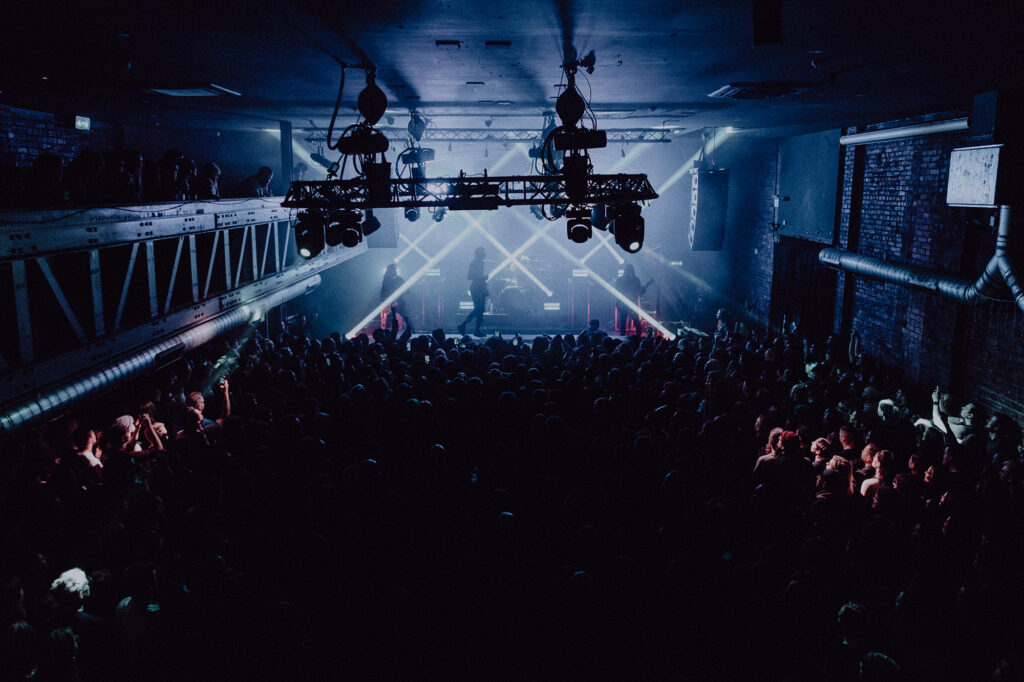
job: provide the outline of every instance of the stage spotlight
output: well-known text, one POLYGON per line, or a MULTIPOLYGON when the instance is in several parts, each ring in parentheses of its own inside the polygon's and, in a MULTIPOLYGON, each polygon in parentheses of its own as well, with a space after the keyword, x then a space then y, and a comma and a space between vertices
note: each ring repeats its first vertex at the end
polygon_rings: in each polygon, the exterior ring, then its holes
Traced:
POLYGON ((636 253, 642 248, 644 239, 645 223, 641 213, 640 204, 630 203, 617 206, 611 224, 611 230, 615 237, 615 243, 628 253, 636 253))
POLYGON ((592 230, 590 218, 590 212, 584 207, 573 207, 566 212, 567 218, 567 234, 569 239, 574 242, 580 244, 584 243, 592 237, 592 230))
POLYGON ((336 246, 340 244, 350 248, 355 246, 362 241, 362 235, 359 223, 362 217, 357 211, 347 210, 332 211, 325 233, 325 241, 328 246, 336 246))
POLYGON ((381 225, 379 219, 374 216, 372 209, 367 209, 365 212, 365 218, 362 224, 362 233, 364 236, 368 236, 380 229, 381 225))
POLYGON ((543 209, 542 205, 535 204, 530 206, 530 210, 531 212, 537 220, 544 220, 545 216, 544 217, 543 209))
POLYGON ((606 204, 600 203, 594 205, 591 215, 591 221, 593 228, 603 231, 607 231, 609 222, 608 209, 606 204))
POLYGON ((433 214, 433 218, 434 222, 440 223, 444 220, 446 216, 448 211, 447 207, 442 206, 436 209, 433 214))
POLYGON ((410 222, 416 222, 419 218, 420 212, 418 207, 406 207, 404 211, 405 218, 410 222))
POLYGON ((298 253, 302 258, 309 260, 321 253, 325 245, 324 217, 322 212, 318 210, 308 210, 298 214, 295 226, 295 240, 298 253))

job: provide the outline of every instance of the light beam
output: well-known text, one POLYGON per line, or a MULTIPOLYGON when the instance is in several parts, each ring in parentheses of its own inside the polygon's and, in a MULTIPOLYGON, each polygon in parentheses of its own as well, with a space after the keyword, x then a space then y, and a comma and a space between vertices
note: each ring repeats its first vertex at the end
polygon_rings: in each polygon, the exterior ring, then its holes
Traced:
POLYGON ((549 297, 553 296, 553 292, 519 261, 511 256, 511 254, 497 239, 481 226, 477 220, 467 213, 463 213, 463 217, 468 221, 474 229, 480 232, 505 255, 508 260, 517 267, 549 297))
POLYGON ((392 304, 441 260, 446 256, 473 231, 472 225, 467 225, 455 238, 450 241, 432 257, 410 278, 387 297, 346 334, 346 338, 354 338, 369 322, 377 317, 381 312, 392 304))
MULTIPOLYGON (((561 243, 545 233, 538 233, 561 255, 579 268, 587 270, 589 277, 609 292, 616 299, 663 334, 670 340, 674 340, 677 336, 644 311, 633 301, 626 297, 608 282, 591 269, 561 243)), ((530 224, 528 219, 517 213, 517 217, 525 223, 530 224)))

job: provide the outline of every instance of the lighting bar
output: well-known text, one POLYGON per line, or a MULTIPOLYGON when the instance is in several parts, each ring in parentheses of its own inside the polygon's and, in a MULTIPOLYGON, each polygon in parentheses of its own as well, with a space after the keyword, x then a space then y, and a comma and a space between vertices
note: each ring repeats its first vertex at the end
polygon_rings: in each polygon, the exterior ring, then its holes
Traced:
POLYGON ((543 309, 546 311, 560 311, 560 302, 543 302, 543 309))
POLYGON ((585 269, 572 269, 572 277, 577 278, 584 278, 589 277, 589 270, 585 269))
POLYGON ((473 231, 472 225, 468 225, 455 238, 450 241, 410 278, 387 297, 366 316, 351 330, 346 334, 346 338, 353 338, 372 320, 383 310, 393 303, 429 271, 435 268, 438 262, 446 256, 473 231))
POLYGON ((476 208, 475 202, 486 202, 488 208, 579 203, 604 203, 649 201, 658 197, 645 174, 595 174, 587 176, 583 194, 574 201, 569 198, 565 176, 516 175, 479 177, 467 176, 428 178, 390 178, 386 195, 371 200, 368 181, 362 177, 341 180, 299 181, 292 182, 282 206, 289 208, 331 209, 336 208, 364 210, 368 208, 455 207, 453 202, 461 202, 464 208, 476 208), (444 192, 432 192, 431 188, 448 190, 444 192))
POLYGON ((473 310, 474 306, 472 301, 459 301, 459 311, 466 311, 473 310))
MULTIPOLYGON (((428 127, 422 136, 422 141, 437 141, 487 143, 522 142, 534 143, 541 139, 542 131, 525 129, 511 129, 497 130, 486 128, 440 128, 428 127)), ((670 134, 682 127, 674 126, 670 128, 642 129, 606 129, 608 143, 648 144, 653 143, 672 143, 670 134)), ((396 142, 405 142, 409 136, 406 128, 377 128, 390 140, 396 142)), ((326 133, 319 131, 305 138, 306 142, 313 144, 321 143, 326 140, 326 133)))

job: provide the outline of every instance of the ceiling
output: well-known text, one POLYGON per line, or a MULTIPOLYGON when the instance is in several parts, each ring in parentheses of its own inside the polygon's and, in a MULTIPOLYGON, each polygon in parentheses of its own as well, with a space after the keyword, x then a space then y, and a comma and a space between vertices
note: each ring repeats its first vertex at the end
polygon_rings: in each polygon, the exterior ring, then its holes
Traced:
MULTIPOLYGON (((221 129, 260 128, 286 119, 298 128, 327 125, 341 76, 338 62, 372 62, 396 123, 401 126, 412 108, 422 111, 438 127, 540 128, 543 111, 553 108, 564 52, 595 53, 596 69, 581 86, 604 129, 669 127, 682 132, 721 126, 792 131, 822 129, 944 110, 968 110, 974 93, 1022 85, 1024 51, 1019 49, 1022 10, 1010 4, 830 0, 756 0, 768 20, 754 21, 754 0, 671 2, 663 0, 517 0, 508 3, 473 0, 380 0, 359 3, 294 0, 275 2, 154 2, 114 0, 75 4, 45 1, 12 9, 0 32, 0 104, 89 115, 100 121, 148 122, 221 129), (792 94, 742 101, 708 97, 714 90, 737 82, 786 82, 801 86, 792 94), (183 98, 147 92, 151 88, 197 83, 214 84, 241 94, 183 98), (781 30, 781 41, 772 42, 773 16, 781 30), (753 45, 764 30, 768 44, 753 45)), ((362 72, 349 69, 342 105, 343 123, 354 120, 354 101, 363 84, 362 72)))

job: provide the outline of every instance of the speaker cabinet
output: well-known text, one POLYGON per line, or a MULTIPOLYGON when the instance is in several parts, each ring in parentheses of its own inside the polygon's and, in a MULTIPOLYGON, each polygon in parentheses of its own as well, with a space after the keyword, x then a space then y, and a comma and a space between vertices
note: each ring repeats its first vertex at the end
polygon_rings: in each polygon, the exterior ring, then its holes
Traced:
POLYGON ((725 233, 728 192, 728 169, 697 169, 690 170, 692 182, 689 233, 689 241, 692 251, 717 251, 722 249, 725 233))

